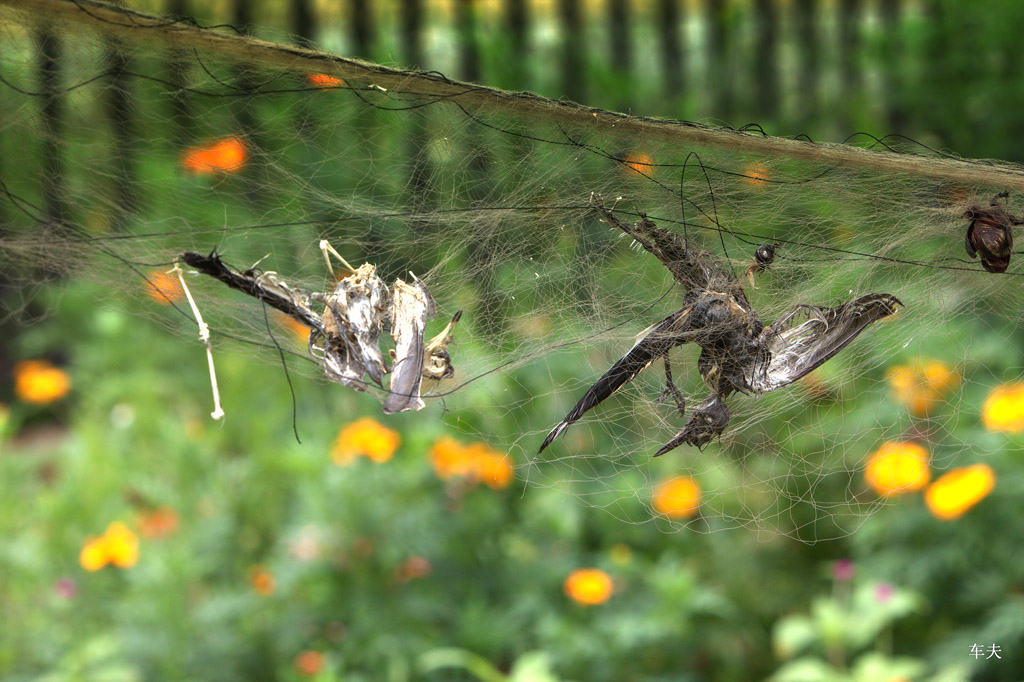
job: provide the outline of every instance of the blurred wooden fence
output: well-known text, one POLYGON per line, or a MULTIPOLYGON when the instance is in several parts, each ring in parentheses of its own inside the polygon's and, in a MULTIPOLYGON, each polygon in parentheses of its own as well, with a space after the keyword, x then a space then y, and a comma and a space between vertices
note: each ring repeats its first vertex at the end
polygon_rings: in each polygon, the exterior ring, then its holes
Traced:
MULTIPOLYGON (((387 64, 433 70, 457 78, 646 115, 717 122, 736 127, 757 122, 769 133, 839 141, 858 129, 881 135, 895 131, 973 157, 1024 159, 1024 89, 1015 87, 1024 66, 1017 28, 1024 24, 1024 4, 1017 0, 991 0, 983 6, 954 0, 115 0, 117 4, 153 14, 193 18, 204 26, 227 24, 268 39, 314 45, 331 52, 387 64)), ((62 41, 40 15, 34 34, 40 140, 36 187, 46 221, 58 229, 74 212, 64 188, 69 169, 64 146, 67 83, 75 66, 64 63, 62 41)), ((137 194, 135 148, 142 117, 152 105, 138 100, 137 89, 124 74, 132 72, 131 57, 111 41, 107 57, 110 77, 106 106, 117 167, 113 170, 114 230, 124 229, 143 198, 137 194)), ((191 143, 194 121, 186 92, 175 94, 169 114, 179 148, 191 143)), ((183 83, 191 57, 171 50, 165 56, 166 80, 183 83)), ((235 114, 242 133, 255 140, 261 131, 252 109, 242 105, 235 114)), ((0 239, 9 228, 13 207, 0 201, 0 239)), ((412 194, 422 193, 421 165, 413 162, 412 194)), ((0 173, 25 170, 0 156, 0 173)), ((416 155, 426 141, 409 140, 408 153, 416 155)), ((22 150, 17 141, 8 140, 4 148, 22 150)), ((0 297, 7 287, 0 272, 0 297)))
MULTIPOLYGON (((1024 2, 999 0, 984 14, 954 0, 123 0, 119 4, 155 14, 193 18, 205 26, 226 24, 271 40, 313 44, 332 52, 388 64, 438 71, 455 78, 575 100, 594 106, 688 120, 709 120, 737 127, 754 122, 772 134, 839 140, 860 129, 883 135, 894 131, 971 156, 1024 157, 1024 119, 1015 114, 1024 106, 1024 89, 1004 87, 1022 70, 1018 37, 1012 28, 1024 22, 1024 2)), ((42 147, 41 199, 49 222, 59 225, 67 209, 61 189, 64 164, 61 146, 64 77, 59 36, 50 32, 42 16, 36 36, 42 147)), ((119 211, 114 227, 128 219, 139 201, 133 190, 135 117, 146 103, 133 101, 132 86, 119 74, 131 72, 130 59, 111 42, 109 53, 110 88, 107 109, 119 166, 115 170, 119 211)), ((192 124, 186 94, 180 93, 169 113, 182 146, 189 141, 192 124)), ((170 51, 166 57, 167 80, 180 83, 190 56, 170 51)), ((242 133, 257 141, 259 126, 250 107, 240 106, 236 116, 242 133)), ((424 142, 412 140, 411 153, 424 142)))
POLYGON ((931 12, 931 0, 219 0, 128 0, 122 4, 153 13, 194 17, 204 25, 227 23, 272 39, 317 44, 331 51, 383 63, 439 71, 452 77, 512 89, 524 89, 608 108, 690 119, 712 119, 730 125, 787 123, 782 133, 839 134, 867 121, 900 131, 906 121, 892 64, 909 59, 907 31, 931 12))

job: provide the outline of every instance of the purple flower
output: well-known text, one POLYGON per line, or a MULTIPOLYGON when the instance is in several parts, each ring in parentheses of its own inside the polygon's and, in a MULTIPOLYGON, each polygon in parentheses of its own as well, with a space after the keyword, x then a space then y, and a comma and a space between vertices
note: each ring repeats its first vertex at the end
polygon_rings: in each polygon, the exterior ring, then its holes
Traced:
POLYGON ((77 584, 70 578, 62 578, 54 583, 54 590, 57 596, 64 599, 69 600, 75 597, 77 593, 77 584))
POLYGON ((853 578, 855 571, 855 566, 853 561, 847 558, 843 558, 836 561, 833 565, 833 576, 836 581, 845 582, 849 581, 853 578))
POLYGON ((875 600, 879 603, 884 604, 891 598, 894 592, 894 588, 891 584, 883 582, 878 584, 875 588, 875 600))

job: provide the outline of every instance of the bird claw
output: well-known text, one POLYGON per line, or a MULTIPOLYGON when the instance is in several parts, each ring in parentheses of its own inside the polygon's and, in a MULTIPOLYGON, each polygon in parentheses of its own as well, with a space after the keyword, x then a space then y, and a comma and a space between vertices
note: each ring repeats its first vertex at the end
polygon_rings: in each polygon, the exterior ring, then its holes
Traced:
POLYGON ((680 415, 685 415, 685 399, 680 390, 673 383, 669 383, 655 402, 659 405, 671 397, 675 403, 680 415))

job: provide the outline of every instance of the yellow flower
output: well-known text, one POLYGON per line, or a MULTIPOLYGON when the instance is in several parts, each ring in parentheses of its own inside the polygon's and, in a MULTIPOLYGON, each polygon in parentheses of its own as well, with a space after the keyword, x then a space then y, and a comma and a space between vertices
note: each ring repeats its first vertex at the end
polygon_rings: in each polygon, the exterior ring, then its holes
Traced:
POLYGON ((362 418, 345 426, 340 432, 332 447, 331 454, 332 460, 339 466, 349 465, 357 456, 365 456, 376 462, 384 462, 390 460, 401 441, 400 435, 395 431, 387 428, 371 418, 362 418))
POLYGON ((138 562, 139 548, 138 536, 122 522, 114 522, 108 526, 105 536, 107 554, 111 563, 122 568, 132 567, 138 562))
POLYGON ((925 493, 925 500, 932 514, 941 520, 955 520, 989 494, 995 484, 995 474, 991 467, 982 463, 951 470, 935 481, 925 493))
POLYGON ((137 563, 139 556, 139 547, 138 536, 123 523, 118 521, 109 524, 103 536, 96 538, 89 538, 80 553, 79 560, 81 566, 88 571, 96 571, 109 564, 124 568, 130 568, 137 563))
POLYGON ((451 437, 443 436, 434 443, 429 452, 432 465, 439 478, 446 480, 456 477, 462 477, 474 484, 481 481, 493 489, 500 489, 508 486, 515 477, 508 455, 495 451, 484 443, 478 442, 465 446, 451 437))
POLYGON ((653 505, 656 511, 671 518, 689 518, 696 514, 699 506, 701 492, 699 486, 695 480, 687 475, 668 479, 661 482, 654 491, 653 500, 653 505))
POLYGON ((272 595, 276 588, 276 582, 270 571, 262 564, 253 565, 249 570, 249 581, 254 591, 263 596, 272 595))
POLYGON ((167 272, 155 271, 150 273, 144 286, 144 290, 149 297, 158 303, 165 305, 169 305, 174 302, 184 299, 184 291, 178 277, 167 272))
POLYGON ((908 365, 899 365, 888 368, 886 375, 894 394, 898 400, 906 404, 911 414, 921 417, 926 416, 938 406, 943 396, 959 387, 960 377, 956 370, 941 361, 920 358, 908 365))
POLYGON ((19 399, 25 402, 43 405, 48 404, 64 397, 69 392, 71 384, 68 374, 45 360, 28 360, 16 364, 13 369, 13 373, 15 380, 15 392, 19 399))
POLYGON ((565 594, 578 603, 586 605, 596 605, 606 602, 613 593, 613 583, 611 577, 606 573, 598 569, 577 569, 570 574, 565 581, 563 587, 565 594))
POLYGON ((1024 382, 1015 382, 994 388, 990 393, 985 402, 982 409, 982 420, 984 425, 988 430, 1012 433, 1019 433, 1024 431, 1024 382))
POLYGON ((911 442, 886 442, 869 457, 866 468, 865 477, 869 485, 880 495, 886 496, 922 489, 930 481, 929 455, 921 445, 911 442))
POLYGON ((80 553, 79 560, 81 567, 87 571, 93 572, 102 568, 107 564, 109 560, 106 553, 104 541, 102 537, 98 538, 89 538, 84 545, 80 553))

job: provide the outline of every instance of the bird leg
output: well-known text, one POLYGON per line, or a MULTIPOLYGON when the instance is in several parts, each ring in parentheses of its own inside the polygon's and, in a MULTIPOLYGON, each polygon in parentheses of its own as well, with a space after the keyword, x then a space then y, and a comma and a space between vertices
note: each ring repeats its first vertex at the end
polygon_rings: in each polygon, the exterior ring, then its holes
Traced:
POLYGON ((666 386, 663 392, 656 402, 661 403, 669 397, 673 398, 676 405, 681 416, 685 414, 685 400, 683 395, 679 389, 675 384, 672 376, 670 362, 668 352, 663 356, 666 380, 666 386))
POLYGON ((330 261, 330 256, 334 256, 350 273, 355 273, 356 269, 349 264, 346 259, 337 252, 327 239, 322 239, 319 243, 319 247, 322 252, 328 272, 331 274, 332 280, 338 280, 330 261))

